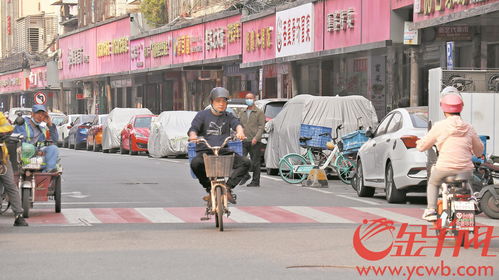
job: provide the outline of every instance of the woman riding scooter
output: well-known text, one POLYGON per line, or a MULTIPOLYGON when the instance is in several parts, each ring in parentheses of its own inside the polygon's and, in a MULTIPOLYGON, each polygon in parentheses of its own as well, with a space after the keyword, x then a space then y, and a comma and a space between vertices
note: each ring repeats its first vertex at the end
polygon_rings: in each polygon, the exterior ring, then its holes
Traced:
POLYGON ((462 120, 460 114, 463 108, 463 100, 458 90, 454 87, 449 86, 443 89, 441 93, 440 106, 446 118, 444 120, 437 122, 423 139, 417 141, 417 149, 422 152, 426 151, 436 145, 439 152, 439 154, 436 164, 432 167, 427 189, 427 199, 428 205, 423 214, 422 218, 428 221, 433 221, 437 220, 437 204, 439 188, 445 177, 459 175, 471 179, 474 166, 472 162, 472 155, 481 156, 483 152, 484 147, 473 127, 462 120))

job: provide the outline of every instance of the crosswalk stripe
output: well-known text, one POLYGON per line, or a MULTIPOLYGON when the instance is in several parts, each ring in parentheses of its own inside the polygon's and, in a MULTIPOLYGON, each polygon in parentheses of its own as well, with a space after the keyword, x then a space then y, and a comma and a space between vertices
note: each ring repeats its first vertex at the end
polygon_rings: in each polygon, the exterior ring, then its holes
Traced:
POLYGON ((476 222, 485 225, 490 226, 499 227, 499 221, 497 220, 492 219, 487 217, 476 217, 476 222))
POLYGON ((90 209, 86 208, 70 208, 68 209, 63 209, 62 211, 64 216, 68 222, 69 223, 81 223, 83 219, 84 220, 89 223, 102 223, 91 211, 90 209))
POLYGON ((231 213, 230 218, 236 222, 239 223, 269 223, 269 221, 255 215, 253 215, 247 212, 235 207, 233 207, 229 209, 231 213))
POLYGON ((351 208, 368 213, 383 217, 389 220, 391 220, 402 223, 407 223, 413 225, 429 224, 426 221, 405 215, 396 213, 391 211, 380 208, 362 207, 351 207, 351 208))
POLYGON ((352 221, 342 218, 338 216, 323 212, 319 210, 311 208, 312 207, 296 206, 280 206, 280 209, 281 208, 299 215, 307 217, 321 223, 353 223, 352 221))
POLYGON ((166 209, 162 208, 136 208, 134 209, 138 212, 153 223, 184 223, 184 221, 167 211, 166 209))

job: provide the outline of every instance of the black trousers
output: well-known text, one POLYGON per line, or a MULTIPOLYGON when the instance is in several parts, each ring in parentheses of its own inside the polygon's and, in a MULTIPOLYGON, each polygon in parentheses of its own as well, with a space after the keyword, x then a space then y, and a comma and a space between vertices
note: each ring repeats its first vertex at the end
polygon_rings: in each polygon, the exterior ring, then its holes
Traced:
POLYGON ((261 142, 257 142, 254 146, 251 142, 243 142, 243 155, 246 157, 249 153, 251 160, 251 166, 250 171, 253 172, 252 180, 251 182, 259 185, 260 181, 261 165, 261 161, 262 149, 263 145, 261 142))
MULTIPOLYGON (((227 182, 227 184, 231 189, 238 185, 241 180, 250 168, 251 164, 250 160, 247 157, 243 157, 237 154, 235 154, 233 166, 233 171, 227 182)), ((206 175, 203 154, 208 152, 198 152, 197 156, 192 160, 190 165, 192 170, 198 179, 200 184, 209 192, 211 188, 211 183, 209 179, 206 175)), ((219 153, 222 154, 231 154, 232 152, 226 153, 219 153)))

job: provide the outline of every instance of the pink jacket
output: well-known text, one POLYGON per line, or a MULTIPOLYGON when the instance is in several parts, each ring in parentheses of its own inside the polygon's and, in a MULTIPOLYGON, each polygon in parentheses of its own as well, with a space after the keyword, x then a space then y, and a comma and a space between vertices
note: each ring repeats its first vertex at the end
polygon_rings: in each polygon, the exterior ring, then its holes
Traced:
POLYGON ((439 156, 436 164, 436 168, 443 171, 452 170, 472 170, 474 167, 472 161, 472 155, 481 156, 483 153, 484 147, 481 141, 472 126, 466 123, 458 116, 452 116, 435 123, 427 135, 417 142, 417 149, 422 152, 427 150, 436 144, 439 152, 439 156))

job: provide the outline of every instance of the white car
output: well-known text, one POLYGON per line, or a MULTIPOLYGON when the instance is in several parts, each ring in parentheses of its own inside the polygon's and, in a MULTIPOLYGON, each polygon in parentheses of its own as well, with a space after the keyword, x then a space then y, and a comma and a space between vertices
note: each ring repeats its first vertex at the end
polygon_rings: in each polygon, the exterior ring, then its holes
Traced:
POLYGON ((359 197, 373 197, 376 188, 384 189, 388 203, 400 203, 406 201, 406 192, 426 192, 427 174, 427 158, 426 153, 419 152, 416 148, 416 141, 421 138, 427 133, 428 119, 428 107, 412 107, 410 108, 401 108, 391 111, 380 123, 374 132, 369 131, 365 134, 370 138, 360 149, 357 156, 357 170, 353 185, 359 197))
POLYGON ((69 135, 69 130, 71 129, 72 125, 72 124, 77 118, 81 116, 81 114, 70 114, 72 115, 68 115, 66 120, 61 123, 57 126, 57 130, 59 135, 59 140, 58 146, 68 147, 68 143, 67 138, 69 135))
POLYGON ((18 113, 21 113, 22 117, 31 117, 32 108, 27 108, 15 107, 10 109, 7 117, 11 124, 14 122, 18 115, 18 113))

